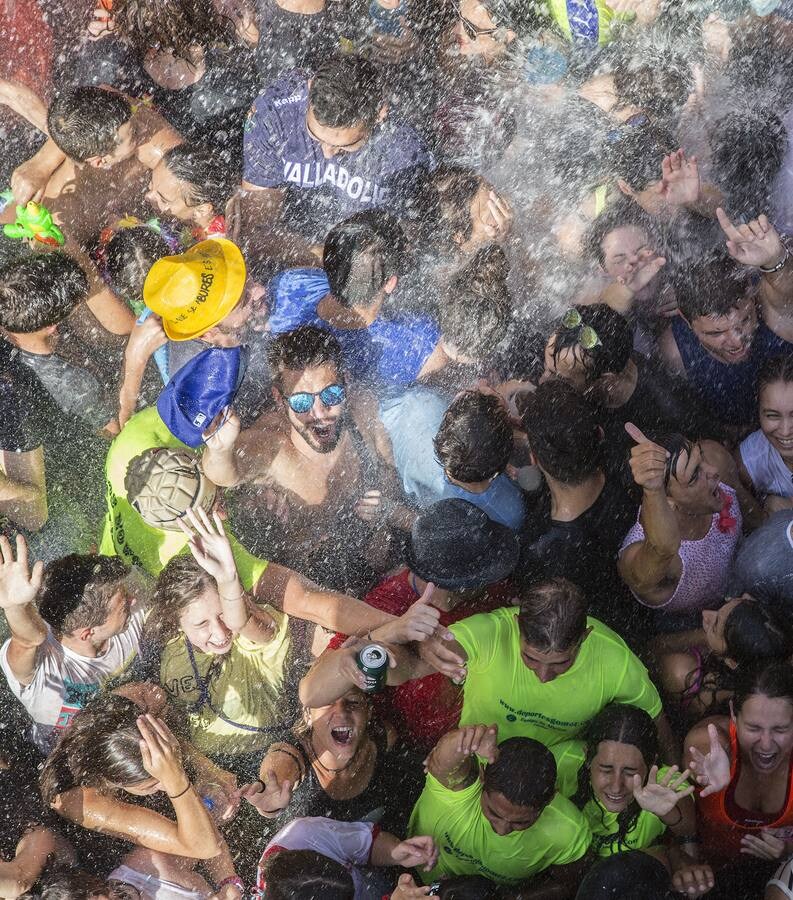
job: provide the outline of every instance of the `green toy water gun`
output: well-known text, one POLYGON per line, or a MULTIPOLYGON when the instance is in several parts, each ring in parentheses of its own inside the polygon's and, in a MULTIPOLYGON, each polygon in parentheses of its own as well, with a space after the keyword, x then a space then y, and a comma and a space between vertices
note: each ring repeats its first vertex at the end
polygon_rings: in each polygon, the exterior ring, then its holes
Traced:
MULTIPOLYGON (((33 239, 39 242, 53 246, 62 246, 65 241, 63 233, 55 224, 51 213, 42 204, 31 201, 24 206, 16 206, 16 222, 3 225, 4 236, 14 239, 33 239)), ((6 205, 13 197, 11 191, 7 190, 0 194, 6 205)))

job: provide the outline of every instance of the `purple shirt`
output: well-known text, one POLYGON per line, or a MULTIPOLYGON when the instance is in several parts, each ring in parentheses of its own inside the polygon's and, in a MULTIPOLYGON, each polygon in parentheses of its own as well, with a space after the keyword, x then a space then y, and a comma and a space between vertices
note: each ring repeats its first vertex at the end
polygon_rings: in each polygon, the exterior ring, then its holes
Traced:
POLYGON ((289 188, 287 214, 290 226, 308 236, 323 238, 328 229, 354 213, 373 207, 382 207, 399 216, 400 210, 398 183, 418 167, 433 169, 434 161, 418 134, 409 126, 391 117, 377 125, 368 140, 359 150, 325 159, 320 144, 309 135, 306 125, 308 102, 308 74, 302 70, 294 70, 271 83, 254 103, 245 125, 244 142, 244 180, 264 188, 284 187, 289 188))

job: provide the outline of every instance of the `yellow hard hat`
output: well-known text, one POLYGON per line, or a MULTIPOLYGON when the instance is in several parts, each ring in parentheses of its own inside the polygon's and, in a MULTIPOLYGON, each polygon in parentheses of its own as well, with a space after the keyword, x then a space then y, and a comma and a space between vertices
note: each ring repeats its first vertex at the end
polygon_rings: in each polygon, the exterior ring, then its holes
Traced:
POLYGON ((156 314, 161 317, 165 333, 173 341, 189 340, 198 337, 222 321, 235 307, 243 295, 246 277, 246 267, 241 251, 233 242, 219 237, 197 243, 183 254, 163 257, 153 264, 145 280, 143 291, 144 302, 156 314))

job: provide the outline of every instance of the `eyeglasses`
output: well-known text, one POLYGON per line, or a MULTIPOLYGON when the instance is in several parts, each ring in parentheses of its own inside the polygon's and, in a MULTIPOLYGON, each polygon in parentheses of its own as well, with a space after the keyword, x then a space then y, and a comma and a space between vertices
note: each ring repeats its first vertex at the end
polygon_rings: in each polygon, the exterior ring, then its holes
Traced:
POLYGON ((308 413, 314 405, 314 399, 318 397, 323 405, 328 408, 338 406, 346 400, 346 391, 344 386, 340 384, 332 384, 315 393, 307 392, 297 392, 285 398, 293 412, 300 414, 308 413))
POLYGON ((571 308, 566 312, 562 318, 561 323, 564 328, 568 330, 578 330, 578 342, 583 349, 591 351, 598 346, 602 346, 602 342, 594 329, 590 326, 584 324, 580 313, 576 308, 571 308))
POLYGON ((463 15, 459 6, 457 8, 457 15, 462 25, 464 31, 468 38, 473 41, 482 36, 494 35, 500 29, 497 27, 482 29, 477 26, 463 15))
POLYGON ((305 124, 307 132, 312 139, 318 143, 325 145, 336 151, 351 153, 359 149, 361 144, 365 141, 366 135, 363 136, 358 140, 346 145, 337 145, 331 144, 317 136, 311 128, 309 123, 308 114, 306 114, 305 124))

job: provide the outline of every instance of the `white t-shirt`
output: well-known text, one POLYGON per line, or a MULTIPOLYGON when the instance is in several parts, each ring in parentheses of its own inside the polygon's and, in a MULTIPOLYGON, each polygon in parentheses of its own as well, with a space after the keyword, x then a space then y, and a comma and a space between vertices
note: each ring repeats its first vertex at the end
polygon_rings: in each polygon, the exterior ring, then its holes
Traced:
POLYGON ((741 459, 758 493, 773 494, 785 497, 793 497, 793 473, 785 464, 779 452, 774 448, 761 430, 757 430, 748 436, 740 445, 741 459))
POLYGON ((141 639, 145 612, 141 607, 134 610, 125 631, 111 638, 104 653, 95 658, 81 656, 61 644, 48 627, 47 637, 37 650, 35 675, 29 685, 19 684, 10 667, 7 658, 10 639, 6 641, 0 650, 0 666, 14 695, 21 701, 32 721, 27 736, 45 755, 50 752, 61 731, 68 727, 72 718, 105 683, 119 676, 131 665, 141 648, 141 639))
POLYGON ((355 888, 355 899, 359 900, 365 896, 362 875, 357 871, 356 866, 368 866, 373 842, 379 831, 379 826, 365 822, 344 822, 322 817, 307 817, 294 820, 279 831, 265 849, 257 870, 257 890, 262 893, 265 885, 262 865, 267 858, 285 850, 313 850, 345 866, 350 872, 355 888))

